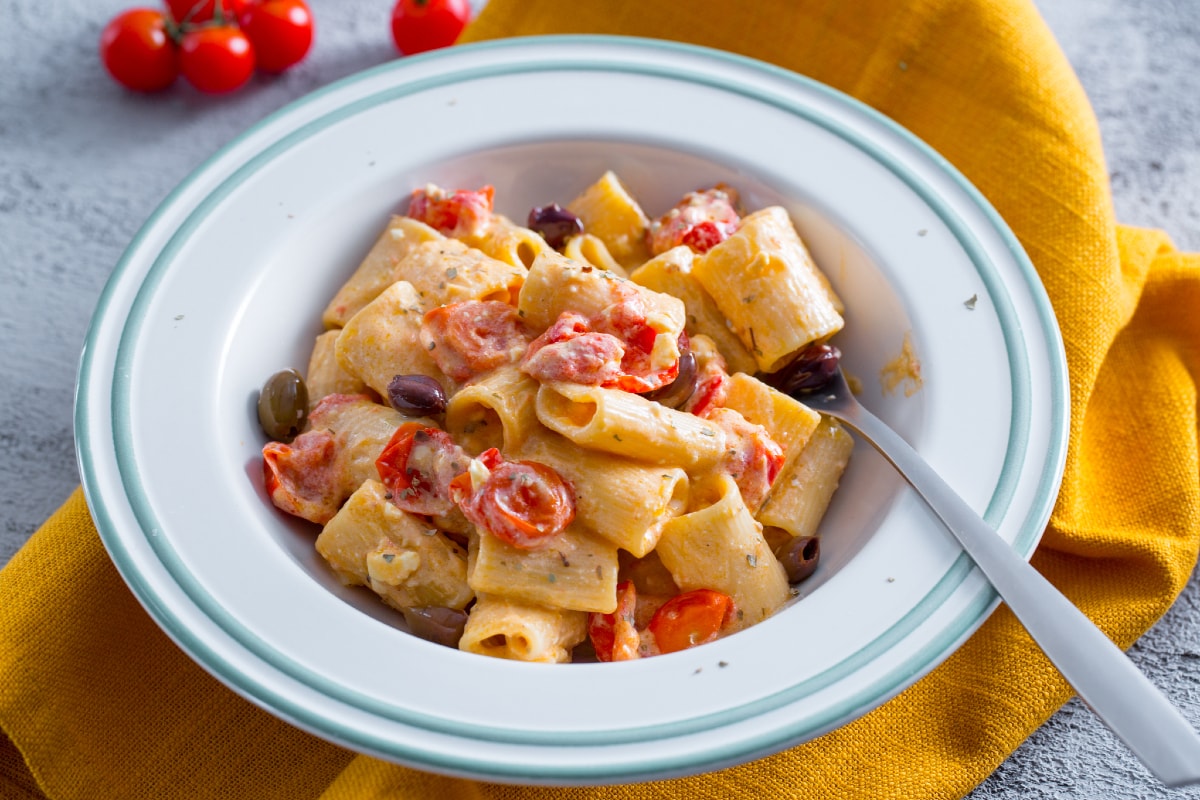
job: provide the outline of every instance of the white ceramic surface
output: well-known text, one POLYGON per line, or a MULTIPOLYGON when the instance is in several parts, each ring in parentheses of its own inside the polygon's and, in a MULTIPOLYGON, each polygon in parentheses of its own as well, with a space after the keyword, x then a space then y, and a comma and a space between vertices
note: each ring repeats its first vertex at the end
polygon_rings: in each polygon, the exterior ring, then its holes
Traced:
POLYGON ((823 528, 823 564, 793 606, 746 632, 683 653, 627 663, 550 666, 502 662, 435 646, 405 634, 401 619, 367 594, 342 588, 313 551, 314 528, 276 512, 261 489, 255 398, 264 377, 284 366, 304 367, 322 308, 412 189, 429 181, 453 188, 495 184, 499 211, 521 220, 530 206, 567 200, 606 169, 614 168, 651 214, 666 210, 684 191, 723 180, 738 187, 748 208, 782 202, 846 303, 845 366, 863 382, 862 400, 906 437, 1026 558, 1032 552, 1054 502, 1065 452, 1067 402, 1064 357, 1050 305, 1017 241, 979 193, 928 147, 863 105, 802 77, 746 59, 682 45, 598 37, 564 37, 469 46, 397 61, 321 90, 260 123, 212 158, 172 193, 132 242, 100 300, 82 361, 76 407, 77 448, 88 501, 109 553, 133 591, 166 632, 218 679, 269 711, 341 745, 430 770, 525 783, 605 783, 700 772, 764 755, 838 727, 885 701, 945 659, 995 608, 995 595, 938 523, 875 454, 860 445, 823 528), (879 374, 909 335, 922 362, 923 388, 910 396, 882 391, 879 374))

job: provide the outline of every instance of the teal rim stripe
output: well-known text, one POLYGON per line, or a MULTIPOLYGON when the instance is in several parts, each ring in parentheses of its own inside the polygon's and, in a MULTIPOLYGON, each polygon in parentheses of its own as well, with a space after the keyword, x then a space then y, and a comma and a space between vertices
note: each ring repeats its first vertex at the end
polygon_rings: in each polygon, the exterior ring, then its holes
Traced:
MULTIPOLYGON (((195 208, 158 256, 138 293, 121 338, 113 386, 114 436, 119 468, 127 497, 144 532, 161 527, 140 485, 133 456, 128 371, 146 306, 182 243, 214 208, 261 164, 321 130, 375 105, 431 88, 497 75, 554 70, 618 71, 699 83, 767 103, 813 122, 858 147, 916 191, 954 233, 975 266, 1002 320, 1012 324, 1016 318, 1004 287, 968 229, 927 186, 892 162, 885 151, 791 99, 746 89, 735 82, 687 69, 610 63, 602 58, 573 58, 552 62, 466 69, 392 87, 336 109, 281 138, 242 165, 195 208)), ((963 554, 927 596, 885 635, 821 675, 775 695, 735 709, 670 724, 621 730, 547 733, 480 728, 432 718, 352 692, 286 659, 231 618, 190 576, 164 536, 147 537, 165 567, 191 600, 234 640, 267 663, 321 693, 368 712, 412 726, 468 738, 527 744, 568 745, 616 744, 683 735, 733 723, 799 699, 830 684, 884 652, 923 621, 971 574, 972 562, 963 554)), ((1032 550, 1056 495, 1064 447, 1066 410, 1065 378, 1057 329, 1033 268, 1010 231, 982 196, 936 153, 890 120, 835 90, 773 66, 693 46, 610 37, 546 37, 548 43, 618 44, 701 55, 766 72, 849 105, 897 134, 947 172, 994 224, 1034 291, 1042 327, 1052 354, 1052 418, 1058 431, 1045 466, 1041 489, 1014 545, 1025 556, 1032 550)), ((136 575, 125 574, 143 602, 177 641, 223 680, 303 726, 366 749, 414 763, 485 775, 524 776, 519 766, 461 757, 446 758, 341 726, 296 704, 270 687, 254 683, 193 635, 136 575)), ((936 643, 818 720, 808 718, 784 734, 774 732, 764 741, 745 741, 669 764, 660 760, 645 769, 646 774, 731 758, 804 736, 828 725, 877 698, 892 694, 934 663, 936 657, 982 622, 996 598, 989 589, 959 616, 936 643)), ((1010 438, 1000 481, 984 516, 993 524, 1004 516, 1015 488, 1017 466, 1024 461, 1031 409, 1027 357, 1015 324, 1002 325, 1015 393, 1010 438)), ((112 298, 112 288, 128 268, 147 231, 178 201, 178 195, 224 155, 228 147, 192 174, 158 209, 132 243, 102 296, 87 342, 91 342, 112 298)), ((129 558, 98 495, 91 455, 81 447, 78 455, 86 486, 91 483, 94 514, 115 561, 128 568, 129 558)), ((404 62, 395 62, 349 78, 301 99, 250 129, 238 141, 320 97, 383 72, 404 70, 404 62)), ((77 393, 76 425, 86 435, 88 405, 85 391, 77 393)), ((530 47, 530 42, 501 41, 469 46, 472 50, 530 47)), ((80 366, 80 387, 96 369, 88 346, 80 366)), ((561 777, 597 777, 584 770, 566 768, 561 777)), ((441 58, 443 53, 418 58, 441 58)))

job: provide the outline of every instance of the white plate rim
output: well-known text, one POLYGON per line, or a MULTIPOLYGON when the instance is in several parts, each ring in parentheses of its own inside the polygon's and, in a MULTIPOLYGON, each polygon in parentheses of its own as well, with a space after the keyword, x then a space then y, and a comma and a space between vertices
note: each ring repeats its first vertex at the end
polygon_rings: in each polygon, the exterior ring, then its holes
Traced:
MULTIPOLYGON (((225 147, 175 190, 151 216, 115 269, 99 301, 80 364, 76 403, 77 456, 86 494, 101 537, 126 581, 160 626, 208 669, 246 696, 307 728, 369 751, 428 765, 428 753, 415 754, 356 728, 342 728, 328 719, 313 718, 308 710, 268 686, 251 685, 190 630, 139 577, 129 558, 123 532, 110 514, 97 475, 98 466, 88 445, 105 432, 97 429, 92 415, 95 400, 87 390, 98 374, 113 366, 94 362, 92 345, 109 316, 117 284, 134 267, 131 263, 143 237, 196 177, 221 158, 236 142, 225 147)), ((1014 546, 1026 558, 1033 552, 1053 505, 1065 460, 1067 428, 1067 388, 1064 351, 1052 309, 1031 263, 1008 227, 981 194, 942 157, 906 130, 863 104, 811 79, 744 57, 689 45, 624 37, 564 36, 538 38, 548 44, 585 44, 594 48, 617 43, 622 47, 637 46, 665 53, 703 54, 707 58, 767 72, 828 96, 883 125, 938 164, 977 205, 1007 244, 1013 258, 1025 276, 1036 298, 1043 345, 1049 352, 1053 438, 1043 472, 1042 489, 1014 546)), ((872 686, 864 690, 877 698, 898 693, 978 627, 997 602, 993 592, 963 612, 938 643, 902 673, 906 676, 885 687, 872 686)), ((535 746, 549 743, 548 734, 502 730, 492 731, 401 713, 403 722, 436 731, 535 746)), ((394 71, 401 74, 408 65, 402 60, 344 79, 293 103, 249 129, 237 142, 287 117, 292 112, 319 97, 330 95, 369 77, 394 71)), ((645 727, 623 731, 579 731, 565 737, 569 743, 583 746, 643 740, 689 732, 676 724, 665 728, 645 727)), ((525 778, 529 775, 490 760, 463 757, 429 765, 477 775, 525 778)), ((924 616, 973 571, 964 554, 913 613, 924 616)), ((126 499, 142 522, 141 536, 154 529, 157 522, 138 490, 134 474, 124 475, 126 499)), ((420 57, 412 60, 453 59, 461 49, 475 52, 531 46, 529 41, 506 40, 477 44, 420 57)), ((1015 398, 1009 455, 1021 448, 1020 437, 1028 424, 1029 398, 1015 398)), ((150 541, 167 567, 187 588, 186 566, 175 562, 169 544, 162 537, 150 541)), ((725 747, 722 760, 730 761, 779 743, 740 741, 725 747)), ((1028 392, 1023 351, 1008 341, 1015 386, 1028 392)), ((127 413, 113 420, 113 445, 119 453, 128 447, 127 413)), ((621 65, 596 57, 593 50, 569 66, 576 68, 625 69, 621 65)), ((953 229, 955 216, 922 186, 910 184, 953 229)), ((128 398, 121 393, 129 385, 115 378, 110 401, 115 413, 128 408, 128 398)), ((857 140, 857 144, 907 179, 908 175, 868 141, 857 140)), ((695 765, 658 763, 640 766, 641 774, 660 774, 695 765)), ((719 83, 724 90, 739 90, 721 78, 692 72, 682 76, 677 69, 672 76, 719 83)), ((553 776, 560 780, 590 780, 625 776, 573 773, 553 776)), ((1003 479, 985 517, 1006 506, 1003 479)), ((818 730, 845 714, 832 714, 828 720, 806 720, 804 734, 818 730)), ((236 630, 236 620, 223 619, 220 608, 209 608, 210 616, 228 630, 236 630)), ((125 329, 124 336, 136 333, 137 300, 129 315, 134 324, 125 329)), ((452 82, 464 76, 451 70, 439 78, 452 82)), ((690 722, 702 729, 719 720, 699 719, 690 722)), ((398 79, 394 92, 416 90, 398 79)), ((799 106, 789 110, 812 119, 811 111, 799 106)), ((990 273, 986 265, 975 262, 986 283, 990 273)), ((968 231, 960 239, 969 250, 973 239, 968 231)), ((563 744, 564 734, 554 733, 554 744, 563 744)), ((826 127, 837 124, 827 119, 813 119, 826 127)), ((845 138, 858 139, 852 132, 837 130, 845 138)), ((338 686, 323 686, 324 690, 338 694, 338 686)), ((1006 325, 1005 337, 1019 335, 1006 325)), ((851 658, 870 658, 872 654, 860 652, 851 658)), ((298 136, 317 120, 294 132, 298 136)), ((888 642, 877 641, 879 649, 886 649, 888 642)), ((530 69, 525 62, 513 70, 530 69)), ((348 106, 336 114, 351 114, 348 106)), ((270 146, 285 146, 286 138, 270 146)), ((274 664, 287 672, 289 664, 274 664)), ((750 708, 743 715, 753 715, 758 710, 750 708)), ((242 642, 255 651, 255 642, 242 642)), ((646 70, 644 64, 627 69, 646 70)), ((804 691, 797 685, 790 693, 804 691)))

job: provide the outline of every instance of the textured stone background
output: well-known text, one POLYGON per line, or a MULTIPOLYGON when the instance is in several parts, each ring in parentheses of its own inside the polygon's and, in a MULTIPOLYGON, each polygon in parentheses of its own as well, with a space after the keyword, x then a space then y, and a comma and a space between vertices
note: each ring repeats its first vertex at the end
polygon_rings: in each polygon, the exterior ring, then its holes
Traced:
MULTIPOLYGON (((256 78, 246 90, 225 98, 204 98, 184 87, 151 99, 124 94, 104 75, 96 57, 96 40, 103 24, 132 0, 0 0, 0 564, 4 564, 78 483, 72 444, 72 402, 76 366, 89 317, 108 274, 132 236, 166 194, 196 166, 251 123, 309 90, 394 57, 387 27, 388 0, 310 0, 318 22, 318 43, 304 65, 277 79, 256 78)), ((1036 0, 1092 99, 1102 129, 1119 220, 1166 229, 1183 249, 1200 251, 1200 3, 1178 0, 1036 0)), ((1078 701, 1068 704, 970 796, 975 800, 1050 798, 1200 798, 1200 789, 1167 792, 1156 786, 1140 765, 1078 701)), ((1200 727, 1200 577, 1195 576, 1180 600, 1131 651, 1136 661, 1200 727)))

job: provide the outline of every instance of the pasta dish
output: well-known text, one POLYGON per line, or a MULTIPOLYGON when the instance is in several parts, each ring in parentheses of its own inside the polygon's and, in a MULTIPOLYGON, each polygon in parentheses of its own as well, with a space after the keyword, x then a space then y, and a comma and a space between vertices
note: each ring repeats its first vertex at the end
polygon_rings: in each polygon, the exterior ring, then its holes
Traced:
POLYGON ((365 586, 403 615, 412 634, 473 653, 534 662, 620 661, 680 651, 740 631, 776 613, 818 565, 820 523, 851 455, 851 436, 788 393, 804 376, 836 364, 837 352, 827 341, 843 327, 843 305, 780 206, 744 213, 736 190, 723 184, 689 193, 658 218, 650 218, 613 172, 607 172, 566 205, 534 208, 522 225, 494 211, 494 189, 448 190, 431 184, 413 192, 405 214, 393 216, 365 258, 325 308, 305 374, 284 370, 265 384, 259 415, 270 440, 263 449, 264 487, 276 507, 322 527, 314 546, 342 583, 365 586))

